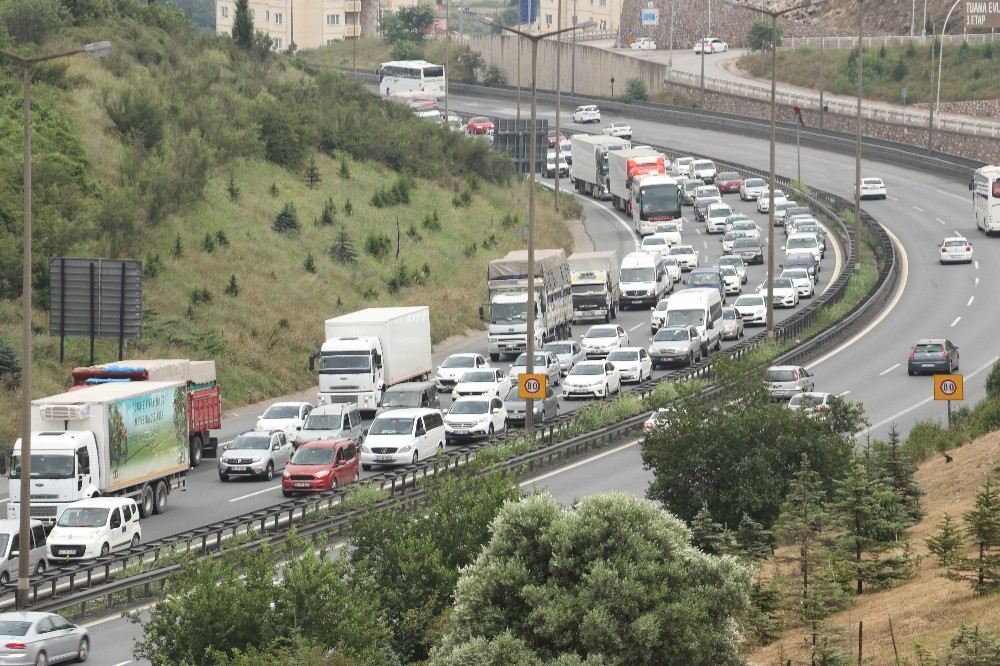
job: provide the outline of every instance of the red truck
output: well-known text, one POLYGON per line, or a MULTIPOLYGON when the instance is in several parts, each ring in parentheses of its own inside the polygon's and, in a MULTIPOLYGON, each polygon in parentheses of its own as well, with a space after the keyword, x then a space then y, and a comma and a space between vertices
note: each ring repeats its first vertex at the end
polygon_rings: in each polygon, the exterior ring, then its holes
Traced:
POLYGON ((219 439, 210 435, 210 431, 220 429, 222 411, 221 392, 217 381, 214 361, 192 361, 185 359, 154 359, 150 360, 128 360, 93 366, 75 368, 72 372, 74 387, 111 382, 160 381, 185 381, 187 386, 187 402, 190 457, 191 468, 199 466, 204 455, 215 457, 219 439))

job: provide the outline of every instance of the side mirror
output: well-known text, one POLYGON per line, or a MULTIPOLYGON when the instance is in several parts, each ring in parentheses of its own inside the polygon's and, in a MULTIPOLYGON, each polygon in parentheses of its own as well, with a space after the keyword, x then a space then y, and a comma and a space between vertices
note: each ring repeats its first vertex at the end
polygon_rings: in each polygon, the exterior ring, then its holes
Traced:
POLYGON ((299 431, 303 430, 301 425, 298 426, 296 426, 296 430, 299 431))

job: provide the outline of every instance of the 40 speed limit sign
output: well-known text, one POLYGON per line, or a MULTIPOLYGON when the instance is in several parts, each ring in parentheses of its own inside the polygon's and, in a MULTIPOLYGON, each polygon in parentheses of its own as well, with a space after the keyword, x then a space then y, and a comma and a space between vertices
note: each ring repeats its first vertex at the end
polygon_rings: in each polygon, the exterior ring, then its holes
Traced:
POLYGON ((530 374, 525 373, 518 376, 518 398, 524 400, 533 399, 542 399, 546 396, 547 380, 547 374, 534 373, 530 374))

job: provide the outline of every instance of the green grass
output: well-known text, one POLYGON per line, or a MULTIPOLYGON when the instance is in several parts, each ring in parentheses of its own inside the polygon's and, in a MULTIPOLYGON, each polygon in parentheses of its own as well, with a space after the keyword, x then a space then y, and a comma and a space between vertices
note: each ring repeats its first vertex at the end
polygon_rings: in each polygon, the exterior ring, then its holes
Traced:
MULTIPOLYGON (((866 98, 902 104, 902 89, 907 89, 907 104, 931 102, 936 94, 937 49, 932 62, 932 43, 929 39, 925 45, 866 49, 863 67, 864 94, 866 98)), ((1000 45, 978 44, 945 45, 941 85, 941 101, 993 99, 1000 95, 1000 45)), ((820 79, 820 48, 807 47, 781 51, 777 55, 777 79, 791 84, 813 88, 818 87, 820 79)), ((856 74, 857 59, 854 50, 827 49, 823 53, 825 90, 836 94, 855 95, 857 91, 856 74)), ((771 77, 770 54, 750 54, 739 59, 739 66, 757 78, 771 77)))
POLYGON ((366 39, 339 41, 334 44, 303 52, 300 55, 308 64, 352 68, 355 63, 359 70, 371 73, 383 62, 392 60, 391 56, 392 46, 380 39, 375 38, 371 39, 366 39))

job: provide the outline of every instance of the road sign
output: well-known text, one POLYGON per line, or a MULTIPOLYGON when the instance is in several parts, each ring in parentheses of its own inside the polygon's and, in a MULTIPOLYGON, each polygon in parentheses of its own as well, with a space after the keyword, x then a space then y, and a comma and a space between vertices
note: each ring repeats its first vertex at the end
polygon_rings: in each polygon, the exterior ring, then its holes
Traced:
POLYGON ((536 373, 531 374, 523 373, 518 376, 518 397, 524 400, 533 399, 542 399, 545 397, 547 385, 547 375, 536 373))
POLYGON ((1000 28, 1000 0, 969 0, 964 3, 965 5, 966 28, 1000 28))
POLYGON ((933 376, 934 382, 934 399, 940 401, 964 400, 964 394, 963 375, 959 374, 937 374, 933 376))
POLYGON ((659 9, 647 7, 641 10, 641 26, 658 26, 659 22, 659 9))

